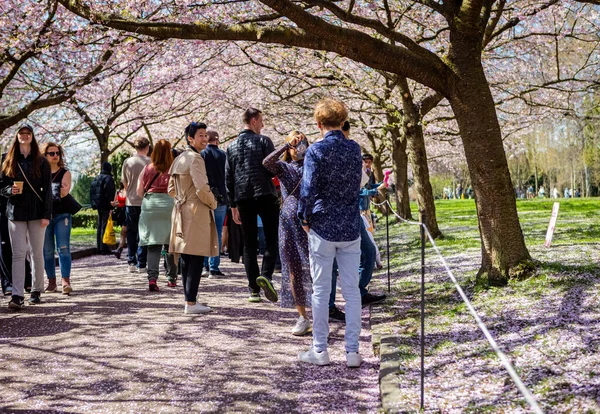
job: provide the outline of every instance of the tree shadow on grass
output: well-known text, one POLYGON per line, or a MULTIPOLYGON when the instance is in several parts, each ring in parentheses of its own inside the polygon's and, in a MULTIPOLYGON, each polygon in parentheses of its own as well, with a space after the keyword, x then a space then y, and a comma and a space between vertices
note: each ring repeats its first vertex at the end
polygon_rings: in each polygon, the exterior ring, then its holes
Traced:
MULTIPOLYGON (((558 273, 568 273, 569 277, 546 278, 545 282, 563 292, 556 306, 552 302, 553 297, 539 299, 552 310, 540 316, 524 317, 522 311, 502 310, 500 314, 490 314, 489 310, 483 312, 482 319, 503 351, 510 355, 533 346, 540 352, 544 352, 540 339, 559 331, 559 337, 568 332, 579 340, 565 349, 565 354, 549 352, 540 366, 525 363, 522 367, 513 362, 529 390, 545 389, 543 397, 544 409, 551 409, 552 405, 576 397, 586 400, 598 401, 600 390, 591 385, 598 382, 591 378, 582 384, 568 372, 579 357, 596 358, 600 343, 600 318, 590 296, 599 282, 597 267, 587 264, 579 266, 563 265, 559 263, 541 263, 542 269, 558 273)), ((426 332, 426 378, 432 380, 445 374, 448 369, 455 369, 457 373, 473 381, 472 387, 477 390, 479 381, 487 382, 486 378, 505 378, 504 390, 491 398, 473 397, 462 409, 471 412, 491 410, 514 409, 513 402, 523 400, 503 366, 498 366, 497 358, 485 340, 482 333, 469 316, 455 318, 468 312, 453 288, 427 289, 426 318, 438 325, 434 332, 426 332), (448 327, 444 329, 439 318, 448 319, 448 327), (496 361, 491 366, 487 361, 496 361)), ((399 318, 403 324, 414 324, 414 329, 396 337, 397 347, 404 350, 406 361, 419 358, 419 341, 418 328, 420 288, 418 283, 404 283, 395 287, 399 306, 387 306, 386 310, 392 313, 383 321, 390 324, 399 318)), ((403 367, 402 379, 419 379, 419 371, 415 363, 406 362, 403 367)), ((454 393, 456 384, 451 382, 448 386, 436 381, 435 395, 440 398, 447 392, 447 398, 454 393)), ((387 357, 382 355, 382 362, 387 357)))

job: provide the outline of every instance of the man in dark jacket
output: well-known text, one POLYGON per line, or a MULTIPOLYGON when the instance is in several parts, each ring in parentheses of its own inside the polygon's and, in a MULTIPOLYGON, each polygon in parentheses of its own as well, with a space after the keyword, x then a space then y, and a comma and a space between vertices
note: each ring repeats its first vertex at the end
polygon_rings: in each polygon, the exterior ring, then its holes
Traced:
POLYGON ((242 225, 244 236, 244 264, 249 283, 250 296, 249 302, 260 302, 260 288, 262 288, 267 299, 273 302, 278 300, 277 294, 271 282, 277 256, 278 238, 279 202, 272 179, 272 175, 263 167, 262 162, 267 155, 274 151, 274 146, 270 138, 260 134, 264 124, 261 110, 250 108, 244 112, 243 121, 246 127, 237 138, 227 149, 226 180, 228 197, 232 212, 232 217, 235 222, 242 225), (262 263, 262 270, 259 275, 257 256, 257 216, 261 217, 263 224, 266 242, 266 248, 262 263))
POLYGON ((115 192, 115 184, 112 175, 112 165, 108 162, 103 162, 101 173, 92 181, 90 189, 90 195, 91 207, 98 210, 97 243, 97 250, 98 254, 111 254, 110 246, 103 243, 103 237, 112 207, 110 202, 114 200, 115 192))
MULTIPOLYGON (((217 200, 218 205, 214 212, 215 222, 218 236, 219 252, 221 251, 222 234, 223 226, 227 210, 228 201, 225 180, 225 168, 227 156, 226 153, 218 148, 219 140, 219 136, 216 131, 211 130, 207 131, 208 139, 208 143, 207 148, 200 153, 205 162, 206 170, 210 187, 217 200)), ((220 260, 220 255, 205 258, 203 275, 208 276, 221 276, 225 275, 219 270, 220 260)))

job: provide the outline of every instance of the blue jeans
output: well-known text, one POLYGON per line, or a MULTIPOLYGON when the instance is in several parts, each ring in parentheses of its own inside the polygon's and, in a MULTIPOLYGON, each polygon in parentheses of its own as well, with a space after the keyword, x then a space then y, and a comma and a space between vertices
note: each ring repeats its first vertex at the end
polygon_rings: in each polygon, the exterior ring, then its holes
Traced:
POLYGON ((214 211, 215 222, 218 238, 219 254, 216 256, 210 257, 210 259, 206 257, 204 260, 204 267, 210 266, 210 271, 219 271, 220 261, 220 256, 222 237, 222 231, 227 211, 227 205, 219 205, 214 211))
POLYGON ((258 227, 257 226, 258 242, 258 246, 259 246, 258 250, 259 254, 264 255, 266 248, 266 241, 265 236, 264 229, 262 226, 258 227))
POLYGON ((346 328, 345 332, 346 352, 358 352, 361 327, 361 302, 359 288, 359 278, 358 269, 360 261, 360 238, 350 242, 331 242, 323 239, 315 232, 311 230, 308 235, 310 265, 313 282, 312 307, 313 321, 313 347, 318 353, 327 349, 327 342, 329 330, 328 320, 329 316, 328 300, 331 289, 331 277, 334 258, 338 263, 342 288, 342 293, 346 303, 345 311, 346 315, 346 328))
MULTIPOLYGON (((366 295, 368 292, 367 287, 371 280, 375 265, 376 249, 375 245, 371 241, 363 222, 361 218, 361 239, 360 248, 361 250, 359 272, 359 288, 361 297, 366 295)), ((333 308, 335 306, 335 302, 337 282, 337 263, 334 262, 332 273, 332 288, 329 300, 329 308, 333 308)))
POLYGON ((48 279, 56 279, 55 256, 54 257, 55 247, 58 252, 60 270, 62 278, 70 278, 72 260, 70 250, 70 239, 72 224, 72 215, 65 213, 56 216, 49 220, 49 225, 46 227, 43 253, 44 257, 44 266, 48 279))
POLYGON ((141 206, 126 206, 127 243, 128 249, 128 265, 137 265, 138 268, 145 268, 147 263, 147 246, 138 246, 139 242, 139 232, 138 228, 139 224, 139 219, 141 212, 141 206))

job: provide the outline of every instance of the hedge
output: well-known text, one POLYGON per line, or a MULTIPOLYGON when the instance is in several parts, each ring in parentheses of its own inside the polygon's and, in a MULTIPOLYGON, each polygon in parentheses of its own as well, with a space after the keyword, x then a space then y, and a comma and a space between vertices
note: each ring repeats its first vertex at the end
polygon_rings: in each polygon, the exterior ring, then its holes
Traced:
POLYGON ((80 210, 80 211, 72 217, 72 227, 78 228, 96 228, 98 220, 98 215, 97 211, 90 208, 80 210))

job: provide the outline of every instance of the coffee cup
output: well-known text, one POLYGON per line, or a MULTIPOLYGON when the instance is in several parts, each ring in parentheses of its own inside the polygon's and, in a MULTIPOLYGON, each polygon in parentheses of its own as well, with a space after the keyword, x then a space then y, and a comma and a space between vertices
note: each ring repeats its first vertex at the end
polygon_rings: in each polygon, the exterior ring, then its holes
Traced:
POLYGON ((23 186, 24 182, 22 181, 14 181, 14 186, 15 184, 18 188, 18 194, 22 194, 23 190, 23 186))

